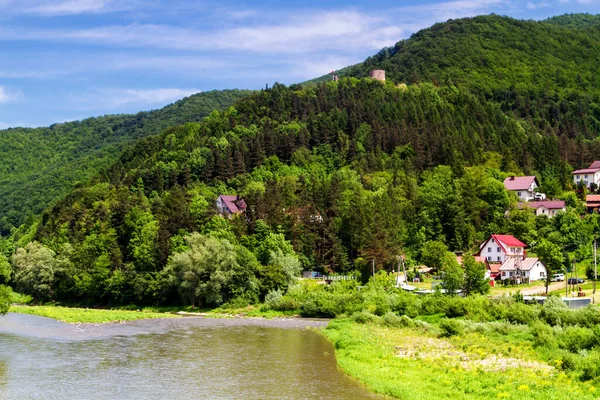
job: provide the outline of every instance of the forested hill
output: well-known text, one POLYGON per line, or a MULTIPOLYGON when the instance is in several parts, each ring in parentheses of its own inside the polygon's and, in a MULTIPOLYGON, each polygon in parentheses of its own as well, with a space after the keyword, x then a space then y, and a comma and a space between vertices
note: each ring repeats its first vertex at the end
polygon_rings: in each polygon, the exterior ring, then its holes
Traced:
POLYGON ((102 168, 106 167, 116 160, 122 148, 135 140, 162 132, 167 127, 200 120, 215 109, 223 110, 242 97, 248 95, 249 91, 227 90, 201 93, 189 97, 156 111, 138 113, 134 115, 113 115, 53 125, 46 128, 13 128, 0 131, 0 235, 8 235, 13 226, 19 226, 28 214, 38 214, 55 200, 64 195, 75 186, 85 183, 102 168))
MULTIPOLYGON (((384 69, 388 77, 398 83, 432 82, 436 85, 453 85, 465 89, 487 100, 500 104, 503 110, 512 112, 519 118, 529 118, 542 130, 548 124, 557 126, 571 137, 581 133, 590 139, 599 131, 597 117, 585 118, 598 109, 600 90, 600 75, 598 71, 600 59, 600 17, 582 14, 559 16, 542 22, 518 20, 494 15, 454 20, 436 24, 430 28, 422 30, 369 58, 362 63, 345 68, 338 72, 339 76, 367 77, 372 69, 384 69)), ((332 79, 326 75, 321 80, 332 79)))
MULTIPOLYGON (((559 139, 504 113, 497 105, 486 103, 466 91, 424 83, 401 88, 369 79, 342 78, 339 82, 330 82, 304 88, 279 85, 246 98, 223 113, 214 112, 203 121, 169 129, 160 136, 146 139, 130 150, 93 186, 76 190, 45 213, 32 237, 52 249, 68 266, 57 287, 64 299, 99 302, 163 302, 178 296, 168 259, 202 239, 183 239, 194 232, 210 236, 226 249, 233 245, 231 258, 238 250, 264 265, 256 270, 266 285, 262 294, 273 288, 268 282, 278 279, 280 265, 272 257, 297 254, 305 268, 327 268, 339 272, 360 266, 363 259, 375 259, 378 268, 393 261, 400 247, 412 257, 420 257, 422 247, 431 240, 440 240, 452 249, 468 249, 494 231, 522 233, 528 217, 514 222, 503 216, 511 201, 501 182, 506 173, 539 172, 543 189, 551 196, 561 192, 570 182, 569 169, 560 154, 559 139), (222 194, 240 194, 249 206, 246 218, 225 219, 215 215, 214 200, 222 194)), ((566 139, 567 146, 593 146, 592 142, 566 139)), ((209 275, 197 279, 214 279, 209 275)))
POLYGON ((571 28, 542 23, 491 16, 451 21, 420 32, 358 66, 350 67, 343 79, 309 85, 279 86, 251 94, 223 112, 214 112, 202 121, 168 128, 161 135, 141 139, 90 185, 73 191, 45 213, 19 242, 38 241, 16 252, 18 260, 43 254, 55 268, 46 296, 92 303, 168 303, 199 285, 211 289, 211 305, 244 296, 240 288, 251 288, 254 296, 285 287, 286 277, 293 276, 298 266, 341 272, 363 268, 373 259, 377 268, 394 265, 401 250, 413 262, 426 262, 425 257, 436 249, 470 250, 493 232, 511 233, 528 243, 549 239, 558 246, 589 244, 595 216, 584 221, 576 211, 578 201, 570 191, 572 167, 584 166, 600 156, 598 82, 593 72, 598 65, 597 28, 571 28), (565 216, 536 220, 532 213, 514 209, 507 219, 505 211, 515 203, 501 182, 507 175, 536 174, 547 197, 563 196, 571 207, 565 216), (220 193, 241 195, 248 206, 246 216, 229 219, 216 216, 215 200, 220 193), (389 77, 385 83, 362 77, 372 68, 385 68, 389 77), (197 270, 184 258, 196 252, 209 261, 205 269, 197 270))
POLYGON ((590 14, 563 14, 565 15, 555 16, 547 19, 541 22, 573 28, 588 28, 592 26, 600 25, 600 14, 596 15, 590 14))

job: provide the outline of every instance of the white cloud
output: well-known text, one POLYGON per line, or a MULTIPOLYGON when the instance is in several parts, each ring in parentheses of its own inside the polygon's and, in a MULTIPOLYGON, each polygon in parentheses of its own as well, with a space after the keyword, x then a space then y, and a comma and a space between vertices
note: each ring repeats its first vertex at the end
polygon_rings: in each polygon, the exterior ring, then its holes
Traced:
POLYGON ((535 2, 529 1, 528 0, 526 7, 530 10, 534 10, 547 7, 550 7, 550 4, 545 2, 533 3, 535 2))
POLYGON ((3 104, 16 101, 21 100, 23 96, 21 91, 7 89, 6 87, 2 86, 0 86, 0 104, 3 104))
POLYGON ((70 103, 73 108, 81 110, 114 109, 130 106, 143 107, 162 106, 202 91, 198 89, 160 88, 155 89, 101 89, 89 94, 82 96, 79 95, 71 96, 70 103))

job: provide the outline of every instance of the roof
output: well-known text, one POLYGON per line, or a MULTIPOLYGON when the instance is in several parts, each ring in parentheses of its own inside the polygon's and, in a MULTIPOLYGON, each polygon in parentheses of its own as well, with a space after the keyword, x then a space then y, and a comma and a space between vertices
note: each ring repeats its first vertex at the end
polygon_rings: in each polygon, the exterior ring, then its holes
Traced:
MULTIPOLYGON (((487 264, 487 260, 484 256, 478 255, 473 255, 474 258, 476 262, 480 262, 486 264, 487 264)), ((457 256, 457 261, 461 266, 462 264, 463 256, 457 256)))
POLYGON ((589 167, 590 169, 594 169, 595 168, 600 169, 600 160, 595 160, 589 167))
POLYGON ((545 201, 533 201, 526 203, 518 203, 524 207, 534 208, 535 209, 539 208, 543 206, 547 209, 563 209, 565 206, 565 202, 560 200, 549 200, 545 201))
POLYGON ((515 236, 509 235, 500 235, 492 234, 491 237, 505 244, 510 247, 526 247, 527 245, 514 237, 515 236))
POLYGON ((488 263, 488 268, 490 272, 490 274, 495 274, 499 273, 501 265, 503 265, 500 263, 488 263))
POLYGON ((507 190, 527 190, 536 179, 536 176, 524 176, 520 177, 513 176, 507 177, 504 181, 504 185, 507 190))
POLYGON ((240 212, 245 211, 246 207, 246 205, 243 199, 242 200, 239 196, 231 195, 220 195, 219 197, 221 198, 231 213, 236 213, 240 212))
POLYGON ((586 198, 586 202, 600 202, 600 195, 587 195, 586 198))
POLYGON ((582 174, 592 174, 598 172, 600 169, 600 168, 587 168, 589 169, 584 169, 576 170, 572 172, 573 175, 582 174))
MULTIPOLYGON (((545 269, 545 265, 536 257, 526 258, 521 260, 521 269, 526 271, 530 270, 539 262, 545 269)), ((517 259, 516 257, 508 257, 500 267, 499 271, 512 271, 516 270, 515 263, 517 259)))

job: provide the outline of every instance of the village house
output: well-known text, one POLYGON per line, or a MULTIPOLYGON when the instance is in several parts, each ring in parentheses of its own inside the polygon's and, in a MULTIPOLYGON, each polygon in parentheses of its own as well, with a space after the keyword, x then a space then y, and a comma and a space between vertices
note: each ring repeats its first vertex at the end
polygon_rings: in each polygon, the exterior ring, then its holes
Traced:
POLYGON ((218 213, 224 216, 231 218, 232 215, 246 212, 246 204, 242 198, 238 196, 234 195, 220 195, 216 201, 216 205, 218 213))
POLYGON ((536 190, 539 186, 536 176, 524 176, 520 177, 514 176, 509 176, 504 181, 504 185, 507 190, 516 193, 519 198, 523 201, 535 200, 536 190))
POLYGON ((525 250, 526 244, 517 239, 511 235, 492 235, 489 239, 481 245, 477 255, 484 257, 487 262, 491 277, 494 279, 500 278, 501 280, 522 278, 522 282, 528 282, 545 279, 547 275, 547 270, 545 266, 539 259, 534 257, 528 258, 525 250))
POLYGON ((566 206, 564 201, 558 200, 548 200, 544 201, 532 201, 525 203, 518 203, 518 208, 528 208, 533 210, 536 216, 542 215, 546 215, 550 218, 554 217, 557 213, 562 211, 566 211, 566 206))
POLYGON ((523 282, 531 282, 539 280, 545 280, 547 277, 547 270, 544 264, 536 257, 528 258, 524 258, 520 260, 516 257, 512 258, 509 258, 500 266, 501 280, 512 279, 517 279, 522 278, 523 282))
POLYGON ((588 212, 592 213, 593 212, 598 212, 600 209, 600 195, 587 195, 586 198, 586 205, 588 212))
POLYGON ((588 189, 593 182, 596 186, 600 186, 600 161, 595 161, 586 169, 582 169, 572 172, 573 178, 576 185, 583 181, 583 182, 588 189))

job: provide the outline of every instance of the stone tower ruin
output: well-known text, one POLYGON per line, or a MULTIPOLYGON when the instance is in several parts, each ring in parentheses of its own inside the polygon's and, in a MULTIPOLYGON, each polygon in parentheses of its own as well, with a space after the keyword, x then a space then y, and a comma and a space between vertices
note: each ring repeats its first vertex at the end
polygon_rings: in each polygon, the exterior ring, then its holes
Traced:
POLYGON ((386 79, 385 74, 385 70, 373 70, 370 72, 370 76, 372 79, 380 81, 385 82, 386 79))

